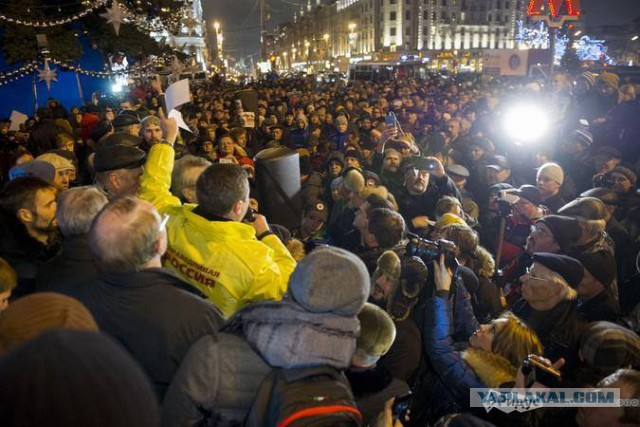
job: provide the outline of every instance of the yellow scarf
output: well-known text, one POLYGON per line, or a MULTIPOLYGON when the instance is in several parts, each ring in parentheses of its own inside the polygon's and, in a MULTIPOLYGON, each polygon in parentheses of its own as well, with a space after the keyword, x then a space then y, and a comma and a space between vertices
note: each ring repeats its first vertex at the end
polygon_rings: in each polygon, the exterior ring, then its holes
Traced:
POLYGON ((461 353, 462 358, 472 369, 478 377, 487 387, 496 388, 506 383, 514 382, 517 372, 517 368, 513 367, 510 362, 500 355, 482 350, 469 348, 461 353))

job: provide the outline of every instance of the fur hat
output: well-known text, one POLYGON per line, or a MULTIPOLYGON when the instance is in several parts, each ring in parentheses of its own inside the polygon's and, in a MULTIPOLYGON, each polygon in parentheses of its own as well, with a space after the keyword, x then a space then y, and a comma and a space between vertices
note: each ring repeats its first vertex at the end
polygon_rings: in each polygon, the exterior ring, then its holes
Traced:
POLYGON ((361 171, 354 168, 349 168, 351 169, 347 169, 343 175, 343 186, 350 191, 357 193, 360 193, 365 187, 365 180, 364 176, 361 171))
POLYGON ((306 310, 315 313, 321 313, 328 312, 343 316, 354 316, 359 312, 369 296, 370 286, 370 277, 367 269, 363 261, 351 252, 335 247, 322 247, 313 251, 298 263, 289 280, 288 295, 306 310))
POLYGON ((405 319, 409 316, 411 309, 417 302, 428 276, 428 269, 422 260, 418 257, 413 256, 402 259, 400 270, 401 268, 399 285, 391 296, 387 304, 387 311, 392 318, 399 321, 405 319))
POLYGON ((386 354, 394 342, 396 334, 395 324, 389 315, 382 309, 367 302, 358 314, 358 318, 360 322, 360 334, 357 340, 357 351, 361 352, 369 356, 382 356, 386 354))
POLYGON ((377 263, 377 267, 374 276, 378 277, 383 273, 390 281, 397 281, 400 279, 401 271, 401 263, 400 259, 396 253, 391 250, 387 250, 378 258, 377 263))
POLYGON ((562 185, 564 181, 564 172, 561 166, 556 163, 550 162, 544 164, 538 169, 536 179, 537 181, 543 178, 547 178, 554 181, 560 185, 562 185))

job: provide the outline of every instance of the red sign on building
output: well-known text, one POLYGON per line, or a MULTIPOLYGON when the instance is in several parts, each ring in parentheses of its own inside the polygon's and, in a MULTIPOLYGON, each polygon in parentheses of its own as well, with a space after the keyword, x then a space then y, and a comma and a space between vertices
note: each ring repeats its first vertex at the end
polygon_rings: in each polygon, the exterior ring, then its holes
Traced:
POLYGON ((555 18, 561 15, 578 17, 581 13, 580 0, 530 0, 527 9, 528 16, 536 16, 543 15, 543 8, 546 4, 548 7, 550 17, 555 18), (563 4, 567 7, 561 11, 563 4))

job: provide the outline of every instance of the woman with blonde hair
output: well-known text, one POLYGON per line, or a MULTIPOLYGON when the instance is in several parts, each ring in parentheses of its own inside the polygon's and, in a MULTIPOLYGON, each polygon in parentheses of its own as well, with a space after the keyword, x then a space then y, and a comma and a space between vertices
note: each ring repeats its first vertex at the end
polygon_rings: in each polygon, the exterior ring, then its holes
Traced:
MULTIPOLYGON (((487 388, 512 387, 515 382, 517 372, 523 361, 530 354, 542 355, 542 345, 534 330, 512 313, 506 312, 488 324, 481 325, 469 339, 468 348, 463 351, 456 351, 451 334, 452 324, 451 309, 449 299, 453 277, 452 271, 445 266, 444 256, 441 256, 439 262, 433 261, 435 289, 435 295, 427 299, 424 308, 425 321, 423 329, 423 349, 433 369, 433 374, 422 388, 422 399, 418 399, 423 410, 420 416, 420 425, 425 425, 443 415, 469 410, 470 388, 487 388)), ((493 416, 498 411, 492 411, 486 416, 493 416)), ((412 422, 415 417, 412 410, 412 422)))

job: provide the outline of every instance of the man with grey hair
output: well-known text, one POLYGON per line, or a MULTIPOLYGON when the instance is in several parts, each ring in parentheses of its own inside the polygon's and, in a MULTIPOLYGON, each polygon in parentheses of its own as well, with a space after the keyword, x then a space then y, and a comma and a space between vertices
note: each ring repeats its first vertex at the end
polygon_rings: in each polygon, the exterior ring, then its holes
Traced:
POLYGON ((197 204, 196 183, 199 177, 212 163, 202 157, 191 155, 186 155, 175 161, 174 169, 172 173, 171 184, 171 193, 185 203, 197 204))
POLYGON ((89 236, 90 251, 100 272, 97 278, 85 283, 68 294, 83 303, 93 315, 101 331, 107 333, 124 345, 145 370, 155 386, 161 401, 182 360, 190 348, 197 340, 206 335, 215 336, 222 320, 218 310, 211 304, 190 292, 192 288, 162 267, 161 260, 167 248, 166 217, 162 218, 151 204, 136 198, 124 197, 111 202, 100 212, 92 224, 89 236))
POLYGON ((573 288, 578 286, 582 280, 584 273, 584 269, 581 263, 575 259, 564 255, 548 253, 534 253, 532 265, 520 279, 522 283, 522 299, 516 302, 512 308, 513 313, 526 322, 535 330, 545 350, 545 356, 554 362, 563 357, 566 363, 563 368, 563 376, 571 377, 577 360, 577 349, 579 337, 585 325, 577 310, 576 293, 573 288))
POLYGON ((70 189, 60 193, 57 198, 57 207, 56 216, 58 227, 64 238, 62 245, 62 250, 58 255, 39 267, 36 279, 36 292, 53 292, 66 293, 87 280, 96 276, 96 270, 89 252, 88 234, 92 221, 98 213, 108 202, 107 197, 100 190, 93 186, 84 186, 70 189))

